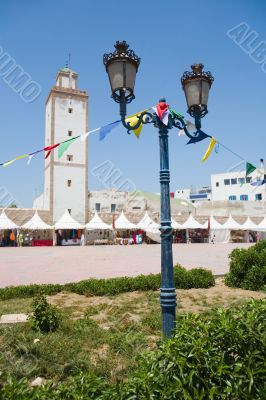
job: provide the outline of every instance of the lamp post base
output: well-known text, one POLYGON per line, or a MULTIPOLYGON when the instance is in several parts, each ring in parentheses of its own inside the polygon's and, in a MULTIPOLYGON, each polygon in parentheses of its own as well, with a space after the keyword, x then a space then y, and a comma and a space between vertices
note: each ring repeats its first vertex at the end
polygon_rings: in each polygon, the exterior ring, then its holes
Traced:
POLYGON ((176 305, 176 295, 175 288, 160 288, 160 303, 162 311, 162 323, 163 333, 165 338, 171 338, 176 325, 175 321, 176 317, 176 311, 175 313, 176 305))

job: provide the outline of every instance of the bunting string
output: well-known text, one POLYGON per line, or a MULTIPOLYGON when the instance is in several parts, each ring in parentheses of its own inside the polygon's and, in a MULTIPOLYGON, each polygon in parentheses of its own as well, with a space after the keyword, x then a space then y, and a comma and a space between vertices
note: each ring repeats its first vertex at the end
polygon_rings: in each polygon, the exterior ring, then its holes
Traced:
MULTIPOLYGON (((122 119, 120 119, 82 134, 69 138, 58 143, 52 144, 41 149, 26 154, 20 155, 8 161, 0 163, 0 166, 4 167, 8 167, 16 161, 27 158, 27 165, 29 165, 35 156, 40 153, 44 153, 44 154, 46 160, 57 147, 58 151, 58 158, 61 158, 67 150, 79 137, 81 141, 85 141, 89 135, 98 133, 100 141, 104 140, 107 135, 115 128, 120 125, 122 119)), ((196 143, 205 140, 206 138, 210 138, 210 142, 201 162, 205 162, 210 156, 214 148, 217 155, 221 146, 223 148, 241 160, 246 162, 246 176, 250 175, 256 168, 254 165, 247 161, 240 155, 222 143, 217 139, 199 130, 197 134, 187 142, 187 144, 196 143)), ((170 113, 173 118, 180 118, 184 119, 183 115, 177 112, 164 102, 160 102, 155 106, 148 108, 126 117, 126 122, 133 126, 139 121, 138 117, 144 112, 153 110, 161 121, 167 126, 170 113)), ((133 131, 136 137, 139 138, 144 124, 142 122, 139 127, 133 131)), ((185 120, 184 121, 188 130, 194 130, 195 126, 191 121, 185 120)), ((180 129, 177 136, 184 136, 186 131, 180 129)), ((266 183, 264 178, 262 184, 266 183)))

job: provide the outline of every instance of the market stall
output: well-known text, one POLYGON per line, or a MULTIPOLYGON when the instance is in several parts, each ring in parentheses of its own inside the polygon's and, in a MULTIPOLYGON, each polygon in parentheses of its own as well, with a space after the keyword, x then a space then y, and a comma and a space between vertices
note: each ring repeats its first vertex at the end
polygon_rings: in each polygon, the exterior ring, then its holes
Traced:
POLYGON ((32 218, 26 223, 21 227, 21 230, 18 235, 18 241, 21 246, 53 246, 53 226, 46 224, 40 217, 36 209, 32 218))
POLYGON ((10 246, 15 246, 17 243, 17 231, 19 228, 13 221, 8 218, 4 210, 3 210, 0 216, 0 245, 1 247, 10 246))
POLYGON ((114 223, 114 228, 117 232, 116 243, 123 244, 135 244, 135 240, 134 240, 136 233, 138 229, 137 225, 134 224, 129 221, 124 214, 123 210, 120 215, 114 223))
POLYGON ((85 226, 76 221, 70 214, 67 209, 62 216, 57 222, 54 227, 56 235, 56 245, 60 246, 64 246, 81 245, 85 243, 85 239, 84 230, 85 226))
POLYGON ((186 242, 189 243, 198 243, 207 242, 209 241, 208 222, 207 220, 204 224, 201 224, 190 214, 187 220, 182 224, 180 229, 185 229, 186 231, 186 242))
POLYGON ((97 212, 95 212, 95 214, 91 221, 85 225, 86 231, 86 244, 95 244, 93 245, 102 244, 112 244, 114 241, 114 231, 112 225, 109 225, 102 221, 97 212))

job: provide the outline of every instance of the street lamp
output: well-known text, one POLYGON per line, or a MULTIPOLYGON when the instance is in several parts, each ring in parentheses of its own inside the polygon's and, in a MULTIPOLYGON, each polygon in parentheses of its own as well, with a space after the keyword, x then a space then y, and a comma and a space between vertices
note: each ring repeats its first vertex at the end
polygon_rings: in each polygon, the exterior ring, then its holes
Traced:
MULTIPOLYGON (((135 97, 134 90, 136 74, 140 63, 140 59, 129 46, 125 41, 119 42, 118 40, 115 45, 115 52, 104 54, 103 60, 109 79, 112 93, 111 97, 120 104, 120 114, 122 123, 129 133, 133 130, 135 130, 142 124, 152 123, 159 131, 160 159, 161 213, 161 276, 160 303, 162 310, 162 327, 164 337, 171 337, 175 324, 176 295, 174 281, 174 277, 172 247, 172 234, 170 200, 170 179, 169 162, 168 139, 168 130, 174 127, 184 130, 186 134, 190 139, 194 139, 201 134, 201 118, 205 116, 207 112, 208 93, 213 79, 210 72, 203 72, 203 64, 195 64, 192 68, 192 72, 185 72, 182 78, 182 83, 186 96, 188 107, 188 112, 195 120, 196 132, 191 134, 187 129, 185 119, 179 114, 170 112, 167 126, 163 123, 156 113, 145 111, 137 115, 138 121, 134 126, 126 121, 126 104, 130 103, 135 97)), ((158 101, 162 106, 166 105, 166 100, 163 98, 158 101)))

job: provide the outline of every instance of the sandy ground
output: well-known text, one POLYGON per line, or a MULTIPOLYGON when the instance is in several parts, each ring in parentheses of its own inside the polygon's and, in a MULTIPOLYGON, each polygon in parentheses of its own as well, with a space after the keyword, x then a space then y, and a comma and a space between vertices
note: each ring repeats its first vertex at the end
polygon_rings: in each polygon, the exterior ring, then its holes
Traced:
MULTIPOLYGON (((96 296, 88 297, 73 293, 59 293, 53 296, 49 296, 49 302, 62 308, 69 311, 73 319, 82 318, 87 309, 94 307, 98 311, 90 317, 95 320, 104 328, 111 325, 115 322, 114 313, 123 308, 128 318, 136 322, 140 321, 142 316, 146 314, 148 309, 155 307, 159 309, 159 290, 152 295, 154 301, 152 305, 147 302, 147 293, 143 292, 133 292, 125 293, 115 296, 96 296), (129 307, 130 312, 125 308, 129 307)), ((265 293, 233 288, 225 286, 223 278, 217 278, 215 286, 208 289, 191 289, 187 290, 179 289, 176 290, 177 298, 177 313, 191 312, 200 313, 214 307, 226 307, 250 299, 266 299, 265 293)))
MULTIPOLYGON (((135 276, 141 274, 160 273, 160 245, 142 245, 140 246, 102 246, 68 247, 0 248, 0 287, 12 285, 22 285, 36 283, 58 283, 75 282, 92 277, 97 278, 104 278, 122 276, 135 276)), ((228 255, 235 247, 247 248, 250 244, 174 244, 173 250, 174 263, 179 263, 186 268, 201 267, 211 269, 215 275, 222 275, 228 272, 229 268, 228 255)))

